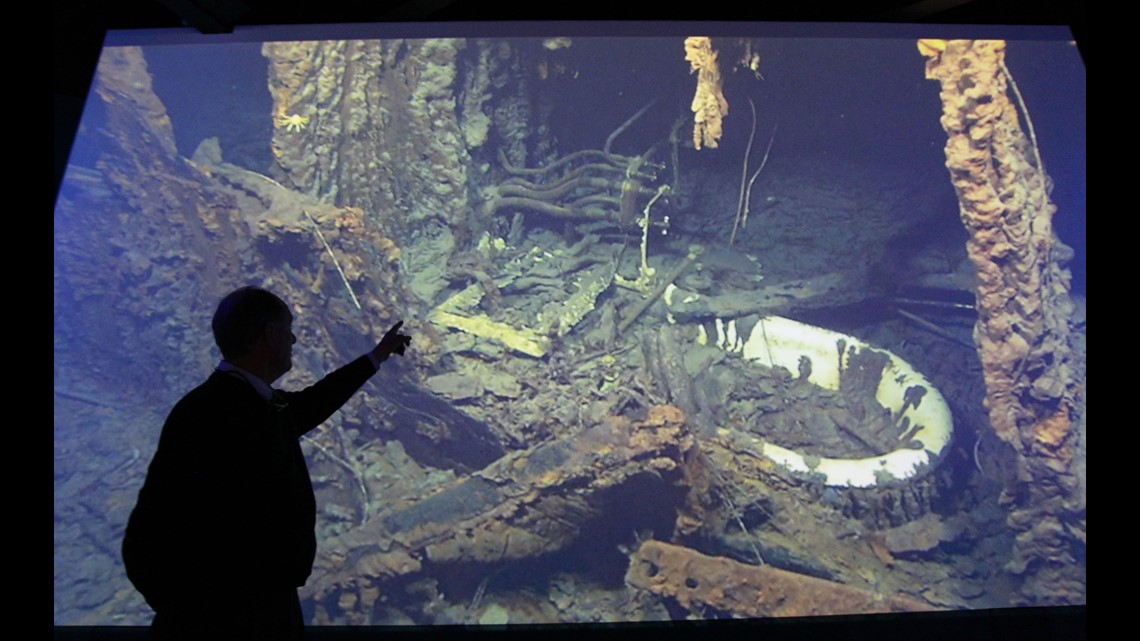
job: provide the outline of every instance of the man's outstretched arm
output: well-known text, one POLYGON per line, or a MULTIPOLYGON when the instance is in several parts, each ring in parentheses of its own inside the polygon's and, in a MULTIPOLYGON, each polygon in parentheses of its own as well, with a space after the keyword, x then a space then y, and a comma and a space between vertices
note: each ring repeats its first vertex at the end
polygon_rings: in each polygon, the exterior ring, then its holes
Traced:
POLYGON ((313 385, 298 392, 284 392, 284 399, 291 406, 298 437, 315 428, 343 405, 375 372, 381 363, 394 353, 402 356, 411 340, 410 336, 399 332, 403 322, 399 321, 388 330, 376 346, 371 351, 328 375, 313 385))

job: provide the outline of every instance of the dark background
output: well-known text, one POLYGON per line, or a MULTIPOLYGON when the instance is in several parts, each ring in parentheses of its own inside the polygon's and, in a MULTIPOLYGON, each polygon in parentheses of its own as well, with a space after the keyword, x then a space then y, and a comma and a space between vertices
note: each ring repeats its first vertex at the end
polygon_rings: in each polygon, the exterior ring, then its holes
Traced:
MULTIPOLYGON (((530 3, 448 0, 59 0, 53 4, 53 120, 54 202, 106 30, 191 27, 205 33, 229 33, 235 26, 419 21, 424 22, 465 22, 539 20, 703 20, 789 22, 861 22, 945 24, 1066 25, 1071 29, 1087 68, 1088 46, 1083 5, 1075 1, 1047 2, 1024 0, 880 0, 837 3, 809 0, 702 3, 699 14, 692 5, 601 2, 552 3, 544 1, 530 3)), ((1086 638, 1086 607, 1039 608, 867 617, 836 617, 820 620, 679 623, 670 625, 487 629, 376 630, 312 628, 306 633, 309 641, 340 639, 474 637, 544 638, 691 639, 744 636, 755 639, 931 640, 1010 639, 1073 640, 1086 638)), ((147 639, 146 629, 55 627, 53 637, 60 640, 147 639)))
POLYGON ((531 2, 504 2, 486 0, 59 0, 53 3, 53 152, 54 168, 53 201, 59 185, 106 30, 192 27, 204 33, 228 33, 236 26, 418 21, 433 22, 470 22, 540 20, 648 20, 657 21, 692 20, 792 22, 864 22, 938 24, 1069 25, 1087 65, 1084 6, 1075 0, 1044 2, 1032 0, 858 0, 840 3, 809 0, 702 3, 698 7, 681 3, 607 2, 585 0, 557 3, 542 0, 531 2))

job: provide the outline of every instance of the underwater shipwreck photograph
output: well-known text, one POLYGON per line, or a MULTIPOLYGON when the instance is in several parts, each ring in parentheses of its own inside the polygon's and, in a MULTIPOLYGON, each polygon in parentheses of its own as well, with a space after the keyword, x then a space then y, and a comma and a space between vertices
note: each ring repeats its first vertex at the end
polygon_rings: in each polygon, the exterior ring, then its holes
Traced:
MULTIPOLYGON (((784 617, 1085 604, 1085 68, 1075 44, 1052 28, 1003 39, 929 39, 885 33, 846 37, 744 24, 725 35, 680 32, 626 37, 569 34, 410 36, 391 26, 316 39, 112 32, 102 52, 54 210, 54 624, 148 626, 154 613, 126 577, 120 553, 124 531, 172 405, 208 377, 221 358, 209 326, 221 297, 243 285, 263 286, 287 301, 294 318, 293 368, 277 385, 299 390, 367 351, 398 320, 415 340, 326 422, 300 439, 317 499, 317 559, 300 597, 307 625, 525 624, 784 617)), ((221 449, 234 435, 212 434, 221 449)))

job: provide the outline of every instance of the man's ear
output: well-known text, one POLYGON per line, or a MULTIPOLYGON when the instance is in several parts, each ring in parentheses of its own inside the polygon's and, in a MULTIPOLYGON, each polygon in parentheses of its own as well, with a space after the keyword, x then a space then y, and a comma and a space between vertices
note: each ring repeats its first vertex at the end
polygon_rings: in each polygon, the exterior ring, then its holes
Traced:
POLYGON ((274 335, 278 330, 273 323, 267 323, 255 342, 255 348, 260 348, 265 347, 271 344, 275 337, 274 335))

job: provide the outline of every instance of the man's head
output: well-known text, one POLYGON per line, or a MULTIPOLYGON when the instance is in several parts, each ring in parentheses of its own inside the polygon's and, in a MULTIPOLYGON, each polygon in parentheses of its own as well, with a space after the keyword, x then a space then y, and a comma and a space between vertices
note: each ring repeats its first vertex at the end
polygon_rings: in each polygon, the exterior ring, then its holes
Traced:
POLYGON ((269 291, 255 287, 249 286, 238 289, 226 296, 220 303, 213 318, 212 327, 216 343, 227 361, 241 366, 271 383, 291 368, 291 349, 296 340, 292 332, 292 314, 284 301, 269 291))

